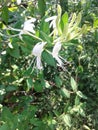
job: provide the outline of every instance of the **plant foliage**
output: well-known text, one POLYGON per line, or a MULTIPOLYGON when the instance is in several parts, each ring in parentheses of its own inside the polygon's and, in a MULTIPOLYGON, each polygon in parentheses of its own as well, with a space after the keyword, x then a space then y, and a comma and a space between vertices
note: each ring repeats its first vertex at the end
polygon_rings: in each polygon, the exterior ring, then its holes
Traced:
POLYGON ((98 15, 97 17, 98 11, 98 4, 97 0, 87 0, 80 1, 64 0, 56 0, 52 1, 46 0, 40 0, 36 1, 28 0, 1 0, 0 3, 0 130, 68 130, 97 130, 98 122, 98 112, 97 108, 98 94, 98 15))

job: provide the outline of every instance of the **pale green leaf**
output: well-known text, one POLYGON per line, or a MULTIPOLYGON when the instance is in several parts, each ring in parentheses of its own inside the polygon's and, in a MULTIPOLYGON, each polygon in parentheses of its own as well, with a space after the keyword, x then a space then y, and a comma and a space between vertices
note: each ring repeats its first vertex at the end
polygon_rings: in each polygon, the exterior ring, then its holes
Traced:
POLYGON ((98 18, 94 20, 93 26, 94 28, 98 28, 98 18))
POLYGON ((67 22, 68 24, 68 13, 66 11, 62 16, 62 20, 64 25, 66 25, 67 22))
POLYGON ((87 98, 81 91, 77 91, 76 94, 80 97, 84 99, 88 99, 87 98))
POLYGON ((62 97, 63 96, 69 98, 70 98, 70 93, 67 89, 63 87, 61 90, 62 97))
POLYGON ((63 120, 67 126, 71 127, 71 118, 69 114, 67 114, 63 116, 63 120))
POLYGON ((71 86, 73 90, 73 91, 77 91, 77 84, 73 77, 71 77, 71 86))

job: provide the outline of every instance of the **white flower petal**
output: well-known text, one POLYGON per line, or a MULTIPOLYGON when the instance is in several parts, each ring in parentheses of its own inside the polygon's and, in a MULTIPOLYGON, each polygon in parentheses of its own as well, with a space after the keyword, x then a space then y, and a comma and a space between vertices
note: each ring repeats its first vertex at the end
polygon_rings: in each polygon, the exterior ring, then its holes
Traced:
POLYGON ((51 17, 47 18, 46 17, 45 22, 47 22, 51 21, 57 18, 57 16, 53 16, 51 17))
POLYGON ((59 42, 57 42, 54 46, 52 53, 53 57, 58 56, 58 54, 61 49, 61 43, 59 42))
POLYGON ((42 65, 41 60, 41 56, 43 49, 44 45, 45 47, 46 42, 39 42, 41 43, 37 43, 34 47, 32 51, 32 53, 35 57, 36 55, 36 67, 41 70, 43 68, 42 65))
POLYGON ((58 65, 62 67, 63 65, 63 63, 59 56, 59 52, 61 49, 61 43, 59 42, 57 42, 54 46, 52 53, 53 57, 55 58, 58 63, 58 65))
POLYGON ((34 47, 32 51, 32 54, 35 56, 41 56, 41 54, 43 50, 43 48, 46 43, 47 42, 41 42, 37 43, 34 47))
POLYGON ((24 24, 28 24, 33 23, 37 20, 34 18, 32 18, 24 22, 24 24))
POLYGON ((24 22, 23 27, 24 32, 25 31, 29 31, 30 32, 35 33, 34 26, 35 28, 34 22, 37 20, 34 18, 32 18, 24 22))
POLYGON ((19 5, 21 4, 21 0, 18 0, 16 1, 18 6, 19 5))
POLYGON ((52 20, 49 27, 51 28, 53 25, 53 28, 56 28, 56 23, 53 19, 53 22, 52 20))
POLYGON ((50 29, 53 25, 53 28, 56 28, 56 20, 57 16, 52 16, 52 17, 45 19, 45 23, 46 22, 52 21, 50 23, 50 27, 49 25, 50 29))
POLYGON ((35 33, 35 30, 32 28, 34 28, 32 24, 28 24, 27 26, 24 26, 23 30, 29 31, 30 32, 35 33))
POLYGON ((36 60, 36 65, 37 69, 42 70, 40 69, 44 69, 43 68, 41 60, 41 57, 37 57, 36 60))

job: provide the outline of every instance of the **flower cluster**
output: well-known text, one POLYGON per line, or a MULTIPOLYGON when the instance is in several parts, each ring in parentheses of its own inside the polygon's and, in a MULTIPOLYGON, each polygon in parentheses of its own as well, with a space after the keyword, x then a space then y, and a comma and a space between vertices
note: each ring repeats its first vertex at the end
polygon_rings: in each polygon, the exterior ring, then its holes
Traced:
MULTIPOLYGON (((79 26, 81 19, 81 14, 80 12, 76 18, 76 14, 73 14, 71 18, 69 20, 72 22, 68 23, 69 22, 64 23, 64 18, 62 21, 63 21, 64 27, 64 29, 61 29, 61 19, 62 19, 61 14, 62 14, 61 12, 61 8, 58 4, 57 11, 57 15, 45 19, 45 22, 49 22, 50 24, 49 23, 49 28, 53 28, 51 29, 53 30, 49 36, 52 36, 53 40, 53 45, 52 52, 47 51, 53 56, 53 57, 56 61, 58 66, 63 67, 63 63, 62 59, 64 60, 59 54, 60 51, 62 46, 62 43, 67 42, 78 36, 81 36, 82 32, 83 32, 84 28, 80 28, 79 26)), ((47 46, 47 42, 40 38, 35 35, 36 34, 34 22, 37 20, 35 18, 31 18, 31 19, 26 20, 22 26, 22 27, 21 31, 20 29, 12 29, 15 31, 19 31, 19 34, 18 35, 22 41, 22 35, 25 34, 32 36, 32 37, 38 39, 36 40, 40 40, 40 42, 39 42, 33 47, 32 51, 32 55, 36 57, 36 65, 37 69, 41 70, 42 69, 43 69, 42 61, 41 60, 41 56, 44 49, 45 45, 47 46)), ((22 2, 18 0, 17 0, 17 4, 19 4, 22 2)), ((66 13, 64 17, 67 17, 66 13)), ((67 19, 66 21, 68 21, 67 19)))
MULTIPOLYGON (((36 68, 40 70, 43 69, 43 68, 41 60, 41 56, 44 49, 44 47, 46 44, 46 42, 42 41, 43 42, 39 42, 33 47, 32 54, 33 55, 36 57, 36 68)), ((29 32, 35 34, 35 30, 34 29, 35 27, 34 22, 37 20, 34 18, 32 18, 24 22, 23 26, 22 24, 23 28, 20 32, 19 35, 19 37, 22 39, 21 35, 23 34, 27 34, 27 32, 29 32)), ((62 67, 63 65, 63 63, 59 55, 59 51, 61 50, 61 45, 62 47, 60 40, 58 43, 57 41, 54 45, 52 52, 50 52, 54 59, 57 61, 57 65, 62 67)), ((46 19, 45 22, 47 22, 51 21, 50 23, 50 27, 49 25, 50 29, 52 26, 54 30, 56 27, 56 22, 57 16, 53 16, 53 17, 46 19)))
MULTIPOLYGON (((11 30, 17 31, 20 33, 18 34, 20 39, 22 40, 22 36, 23 34, 27 34, 34 37, 35 38, 36 38, 42 42, 39 42, 33 47, 32 52, 32 56, 33 54, 36 58, 36 68, 40 70, 43 69, 42 63, 41 60, 41 56, 44 49, 45 44, 46 46, 46 41, 43 41, 43 40, 39 38, 32 34, 35 34, 35 29, 34 31, 35 26, 34 23, 36 20, 35 18, 31 18, 31 19, 25 21, 23 25, 22 24, 22 29, 20 30, 21 29, 17 29, 11 28, 11 30)), ((59 52, 61 49, 61 41, 56 42, 54 41, 53 40, 54 46, 52 52, 50 52, 50 53, 57 62, 57 65, 62 67, 63 65, 63 63, 60 56, 59 57, 59 52)), ((50 18, 45 20, 47 22, 51 21, 50 26, 48 27, 52 28, 50 27, 56 28, 56 18, 58 17, 54 16, 50 18)))
MULTIPOLYGON (((43 68, 41 60, 41 55, 43 51, 44 47, 46 44, 46 42, 39 42, 41 43, 37 43, 34 47, 32 51, 32 53, 36 58, 36 65, 37 69, 42 70, 40 69, 44 69, 43 68)), ((58 63, 58 65, 62 67, 63 66, 63 62, 61 60, 59 56, 59 52, 61 49, 61 43, 59 42, 55 44, 52 51, 52 55, 56 60, 58 63)))

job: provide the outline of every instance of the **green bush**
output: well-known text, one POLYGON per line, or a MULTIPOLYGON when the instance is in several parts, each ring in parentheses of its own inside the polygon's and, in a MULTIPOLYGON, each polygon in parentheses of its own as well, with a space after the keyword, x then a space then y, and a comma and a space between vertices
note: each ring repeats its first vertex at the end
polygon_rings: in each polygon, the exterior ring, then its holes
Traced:
POLYGON ((0 130, 58 130, 90 130, 97 129, 98 121, 97 99, 98 93, 98 64, 98 25, 97 10, 94 10, 93 7, 97 8, 97 1, 84 1, 84 3, 78 1, 72 4, 72 1, 66 1, 67 5, 67 9, 65 9, 63 5, 63 1, 51 1, 46 0, 30 1, 15 1, 16 0, 8 1, 5 0, 4 2, 0 1, 0 14, 1 18, 0 25, 0 130), (61 6, 57 4, 60 2, 61 6))

